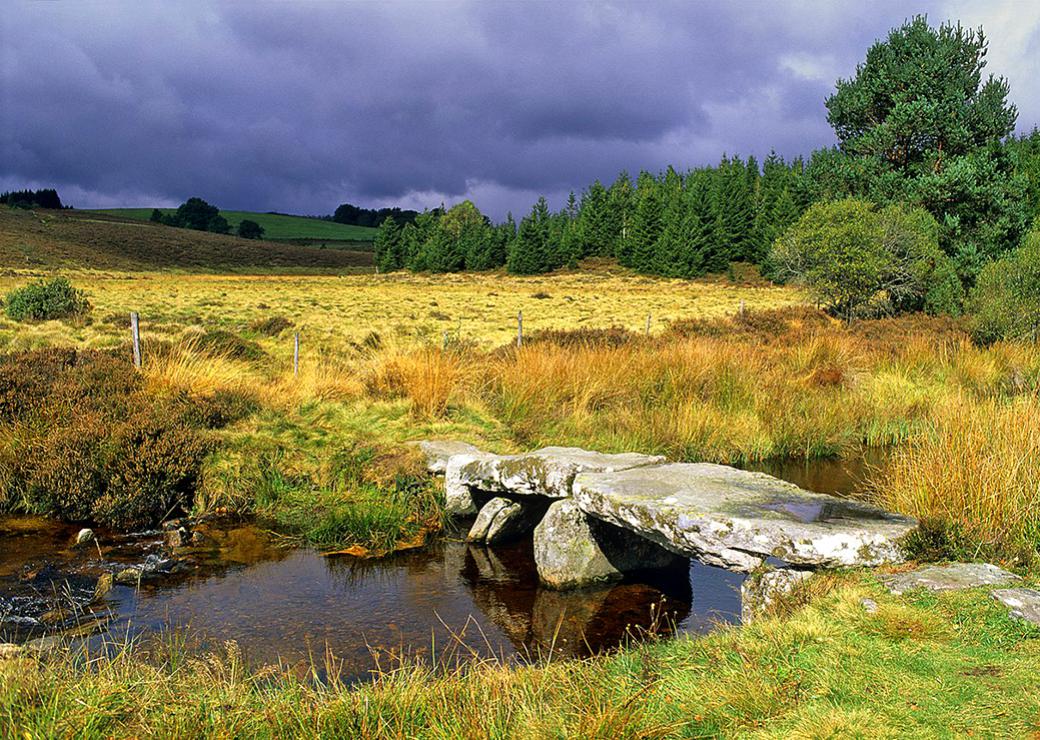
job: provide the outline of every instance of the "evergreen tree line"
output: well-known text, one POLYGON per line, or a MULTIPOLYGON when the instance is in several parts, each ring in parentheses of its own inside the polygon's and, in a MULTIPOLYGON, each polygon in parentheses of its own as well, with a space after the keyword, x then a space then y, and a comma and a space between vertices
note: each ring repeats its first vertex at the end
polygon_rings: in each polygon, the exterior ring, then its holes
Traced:
POLYGON ((609 186, 596 182, 556 213, 541 198, 514 230, 511 223, 492 227, 469 202, 466 207, 472 227, 458 234, 437 224, 456 210, 423 213, 424 225, 411 231, 384 222, 376 246, 381 269, 485 269, 505 265, 511 273, 543 273, 591 256, 608 256, 639 272, 684 277, 723 270, 733 261, 755 263, 774 276, 769 256, 777 238, 814 203, 855 199, 881 207, 900 206, 925 210, 938 224, 937 241, 964 287, 971 288, 984 266, 1014 250, 1040 213, 1040 132, 1013 137, 1017 116, 1006 79, 984 74, 987 40, 983 33, 950 22, 933 29, 924 16, 915 16, 871 46, 852 78, 838 80, 825 105, 839 145, 815 151, 807 162, 786 162, 772 154, 760 167, 754 158, 723 158, 718 166, 686 172, 642 173, 633 181, 624 172, 609 186))
POLYGON ((634 181, 623 171, 608 187, 597 180, 578 197, 572 192, 564 208, 554 212, 542 196, 517 226, 510 214, 503 224, 494 225, 468 200, 448 210, 436 209, 424 212, 403 228, 392 218, 384 219, 375 243, 376 259, 380 271, 403 269, 441 272, 506 268, 513 274, 536 274, 571 265, 590 257, 610 257, 642 273, 688 278, 726 269, 730 262, 739 261, 765 265, 771 243, 809 206, 809 189, 803 181, 803 162, 799 159, 789 163, 772 153, 761 166, 755 158, 724 157, 717 167, 698 168, 682 175, 672 168, 658 175, 643 171, 634 181))
POLYGON ((5 204, 11 207, 28 209, 33 208, 59 209, 63 207, 61 200, 56 190, 52 188, 34 190, 23 190, 0 193, 0 204, 5 204))
POLYGON ((378 227, 388 218, 393 218, 399 226, 414 222, 418 215, 418 211, 402 209, 398 207, 371 209, 365 208, 348 203, 344 203, 338 206, 331 217, 325 217, 331 221, 347 225, 355 225, 369 227, 378 227))

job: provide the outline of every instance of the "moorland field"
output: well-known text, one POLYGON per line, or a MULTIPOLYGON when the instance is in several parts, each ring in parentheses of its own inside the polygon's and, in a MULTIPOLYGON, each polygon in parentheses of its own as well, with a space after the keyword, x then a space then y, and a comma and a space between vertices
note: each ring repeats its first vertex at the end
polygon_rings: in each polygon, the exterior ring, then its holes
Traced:
MULTIPOLYGON (((439 494, 404 441, 433 436, 463 439, 500 452, 566 443, 607 451, 661 452, 676 460, 745 461, 789 457, 856 457, 869 448, 891 450, 891 464, 872 473, 874 494, 883 505, 921 518, 925 526, 913 553, 920 558, 988 557, 1038 582, 1035 566, 1040 530, 1040 350, 1023 342, 976 345, 962 320, 918 315, 843 323, 819 310, 797 289, 725 276, 689 281, 638 276, 605 260, 542 276, 373 274, 348 253, 237 239, 75 213, 0 212, 3 291, 59 271, 85 292, 90 311, 61 321, 0 322, 3 510, 57 514, 43 489, 88 477, 108 492, 102 505, 84 488, 81 513, 116 524, 148 519, 151 475, 129 488, 109 472, 126 464, 94 430, 122 439, 145 427, 156 441, 134 466, 183 482, 173 503, 195 514, 218 511, 259 518, 292 542, 374 556, 433 537, 443 526, 439 494), (129 311, 141 312, 144 364, 133 371, 128 344, 129 311), (292 337, 301 335, 300 374, 291 371, 292 337), (523 310, 526 341, 515 347, 516 313, 523 310)), ((1037 630, 1011 619, 983 592, 892 597, 867 573, 824 577, 751 628, 721 628, 709 637, 639 642, 611 656, 517 668, 491 661, 456 669, 407 664, 359 688, 302 679, 294 671, 247 666, 232 645, 218 655, 193 656, 173 643, 91 659, 70 652, 0 661, 0 723, 33 736, 146 734, 222 736, 529 736, 636 737, 732 734, 780 737, 911 734, 1021 734, 1040 727, 1037 630), (860 608, 864 597, 878 602, 874 614, 860 608)))

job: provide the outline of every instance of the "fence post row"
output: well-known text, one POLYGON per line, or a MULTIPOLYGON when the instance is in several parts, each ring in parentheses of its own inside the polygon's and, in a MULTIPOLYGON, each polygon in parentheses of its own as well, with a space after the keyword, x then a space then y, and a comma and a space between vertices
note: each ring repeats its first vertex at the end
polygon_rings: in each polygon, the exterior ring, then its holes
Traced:
POLYGON ((135 367, 140 369, 142 365, 142 359, 140 342, 139 319, 139 314, 136 312, 130 312, 132 346, 133 350, 133 362, 135 367))

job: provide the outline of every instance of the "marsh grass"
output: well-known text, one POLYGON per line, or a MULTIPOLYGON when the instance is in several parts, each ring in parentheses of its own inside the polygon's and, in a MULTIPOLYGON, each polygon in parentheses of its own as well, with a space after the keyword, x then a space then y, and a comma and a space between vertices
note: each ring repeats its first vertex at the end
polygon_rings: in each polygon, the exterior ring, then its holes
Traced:
POLYGON ((13 736, 342 737, 377 738, 591 737, 612 738, 751 736, 784 737, 1026 736, 1040 730, 1039 630, 1010 618, 984 591, 892 597, 868 575, 847 575, 828 578, 810 604, 741 629, 722 628, 705 637, 638 642, 608 656, 521 666, 491 659, 475 661, 404 662, 387 665, 368 683, 349 687, 336 679, 334 656, 318 656, 311 670, 249 666, 233 642, 209 654, 186 652, 181 641, 94 653, 72 651, 0 662, 0 722, 13 736), (879 604, 875 613, 866 613, 860 602, 869 597, 879 604))
POLYGON ((930 544, 950 557, 1000 557, 1012 561, 1035 563, 1040 549, 1040 401, 1035 395, 1012 400, 985 400, 977 403, 958 398, 933 410, 926 432, 895 454, 892 464, 876 483, 876 495, 883 504, 921 519, 931 537, 940 536, 930 544))

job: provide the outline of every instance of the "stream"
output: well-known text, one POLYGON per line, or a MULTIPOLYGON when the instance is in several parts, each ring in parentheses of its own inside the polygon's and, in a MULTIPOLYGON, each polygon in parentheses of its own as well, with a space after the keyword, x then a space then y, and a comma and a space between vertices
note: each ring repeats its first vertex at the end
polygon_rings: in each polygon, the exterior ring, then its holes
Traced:
MULTIPOLYGON (((601 588, 559 592, 539 587, 530 540, 490 548, 464 543, 465 530, 446 533, 426 547, 381 558, 325 557, 312 550, 279 546, 279 539, 254 522, 208 521, 196 526, 203 544, 170 561, 161 530, 123 535, 96 529, 97 541, 73 547, 78 527, 32 517, 0 517, 0 641, 26 641, 57 632, 91 649, 177 633, 190 650, 214 650, 233 639, 249 664, 283 664, 306 674, 313 666, 321 676, 329 669, 345 680, 358 680, 399 665, 402 658, 444 662, 482 656, 518 661, 548 656, 584 656, 608 650, 643 634, 704 633, 719 623, 739 622, 741 574, 692 562, 685 572, 633 578, 601 588), (116 574, 130 566, 145 569, 140 582, 118 582, 90 604, 101 573, 116 574)), ((816 461, 750 466, 818 492, 855 496, 866 473, 882 458, 851 461, 816 461)))

